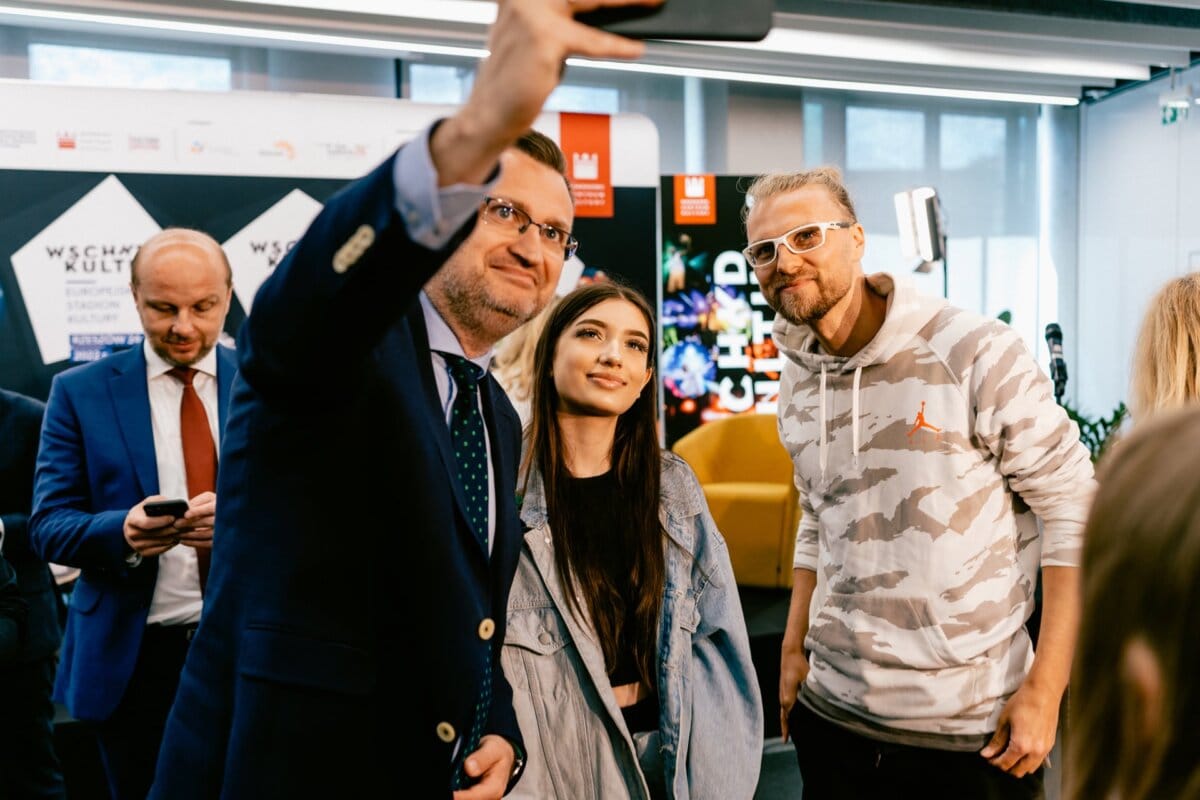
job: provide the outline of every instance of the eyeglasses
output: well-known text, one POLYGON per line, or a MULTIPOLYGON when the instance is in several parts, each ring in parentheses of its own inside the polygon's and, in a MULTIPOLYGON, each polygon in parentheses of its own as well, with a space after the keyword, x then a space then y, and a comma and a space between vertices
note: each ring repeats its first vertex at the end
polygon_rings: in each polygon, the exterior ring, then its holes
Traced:
POLYGON ((564 260, 569 259, 577 250, 579 243, 570 233, 558 227, 543 223, 534 222, 526 212, 504 199, 488 196, 481 207, 482 218, 485 222, 511 231, 519 237, 532 225, 537 227, 539 234, 539 240, 546 251, 556 256, 561 254, 564 260))
POLYGON ((857 223, 845 221, 831 221, 805 224, 792 229, 780 236, 750 243, 742 252, 746 260, 755 271, 763 271, 770 267, 776 260, 778 248, 781 244, 794 254, 800 254, 814 250, 822 246, 826 240, 826 230, 831 229, 845 229, 851 227, 857 223))

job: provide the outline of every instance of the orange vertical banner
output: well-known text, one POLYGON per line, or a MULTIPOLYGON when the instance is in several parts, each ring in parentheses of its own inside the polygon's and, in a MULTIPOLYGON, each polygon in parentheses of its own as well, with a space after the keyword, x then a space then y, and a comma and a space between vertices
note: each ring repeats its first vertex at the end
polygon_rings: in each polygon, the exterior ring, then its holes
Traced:
POLYGON ((717 223, 715 180, 715 175, 674 175, 674 221, 676 225, 713 225, 717 223))
POLYGON ((609 115, 570 113, 560 113, 561 147, 566 158, 567 169, 575 199, 575 213, 577 217, 613 217, 613 190, 611 180, 611 121, 609 115))

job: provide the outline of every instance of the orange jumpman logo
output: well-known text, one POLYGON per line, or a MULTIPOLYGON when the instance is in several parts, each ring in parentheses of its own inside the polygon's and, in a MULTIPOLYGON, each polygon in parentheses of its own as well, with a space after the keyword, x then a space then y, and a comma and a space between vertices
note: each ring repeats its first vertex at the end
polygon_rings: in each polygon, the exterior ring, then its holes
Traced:
POLYGON ((916 432, 923 428, 929 429, 935 433, 935 438, 940 439, 941 428, 932 425, 926 421, 924 413, 925 407, 925 401, 921 401, 921 409, 917 413, 915 422, 913 428, 906 433, 907 437, 911 438, 916 432))

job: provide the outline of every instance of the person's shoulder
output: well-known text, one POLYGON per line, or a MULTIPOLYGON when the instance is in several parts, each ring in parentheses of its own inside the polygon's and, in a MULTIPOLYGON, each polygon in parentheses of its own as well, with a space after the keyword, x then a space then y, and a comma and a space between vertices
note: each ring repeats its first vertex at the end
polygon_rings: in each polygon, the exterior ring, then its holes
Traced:
POLYGON ((1018 331, 1004 321, 954 306, 946 305, 932 318, 926 330, 926 343, 949 368, 960 377, 980 359, 987 356, 996 357, 1015 346, 1023 346, 1023 340, 1018 331))
POLYGON ((695 482, 695 476, 689 464, 671 449, 663 448, 661 452, 661 458, 662 474, 664 481, 669 477, 676 479, 690 479, 695 482))
POLYGON ((683 514, 698 513, 704 503, 703 491, 693 470, 683 458, 668 449, 663 449, 661 463, 661 492, 665 501, 670 509, 683 514))
POLYGON ((36 398, 17 392, 0 388, 0 406, 7 408, 9 413, 14 416, 33 417, 40 417, 44 413, 45 403, 36 398))
POLYGON ((57 389, 73 393, 92 391, 109 377, 136 368, 144 368, 145 361, 140 347, 133 347, 103 357, 99 359, 74 365, 55 375, 52 382, 49 402, 54 403, 57 389))

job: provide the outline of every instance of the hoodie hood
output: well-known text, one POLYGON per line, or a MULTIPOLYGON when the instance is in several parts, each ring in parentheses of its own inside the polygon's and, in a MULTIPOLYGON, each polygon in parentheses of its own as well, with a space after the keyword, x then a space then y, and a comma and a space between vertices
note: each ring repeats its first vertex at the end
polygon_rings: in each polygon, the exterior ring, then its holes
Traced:
POLYGON ((821 475, 825 476, 828 459, 829 424, 827 402, 827 376, 853 372, 851 411, 852 454, 856 466, 861 447, 860 392, 862 368, 885 363, 893 356, 908 347, 911 341, 931 319, 948 305, 944 298, 919 295, 909 281, 897 280, 892 274, 880 272, 866 277, 868 285, 877 293, 887 298, 887 305, 883 324, 872 340, 858 352, 848 357, 828 354, 821 349, 815 332, 809 325, 792 323, 777 315, 773 325, 772 334, 780 353, 800 368, 799 381, 805 380, 806 374, 819 375, 819 463, 821 475))

